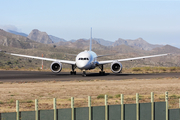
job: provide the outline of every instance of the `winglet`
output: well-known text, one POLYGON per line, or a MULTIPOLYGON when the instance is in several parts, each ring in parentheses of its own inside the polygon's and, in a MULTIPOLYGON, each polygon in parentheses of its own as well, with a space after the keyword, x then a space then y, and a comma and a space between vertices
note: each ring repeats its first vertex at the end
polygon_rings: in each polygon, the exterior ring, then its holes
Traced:
POLYGON ((91 28, 91 32, 90 36, 91 34, 90 39, 90 44, 89 51, 93 50, 92 49, 92 26, 91 28))

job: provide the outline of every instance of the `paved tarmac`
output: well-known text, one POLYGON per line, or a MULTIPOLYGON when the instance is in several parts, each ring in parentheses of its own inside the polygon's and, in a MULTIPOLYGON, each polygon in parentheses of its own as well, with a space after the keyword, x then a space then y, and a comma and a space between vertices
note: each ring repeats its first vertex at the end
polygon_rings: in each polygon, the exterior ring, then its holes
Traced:
POLYGON ((81 72, 77 73, 77 75, 70 75, 70 73, 68 72, 61 72, 58 74, 57 74, 50 72, 29 71, 0 71, 0 81, 6 82, 10 82, 27 81, 41 81, 50 80, 65 81, 82 80, 116 80, 133 79, 147 79, 158 78, 173 77, 180 78, 180 73, 160 73, 142 74, 121 74, 107 73, 104 75, 99 75, 99 73, 87 73, 87 76, 85 77, 83 77, 81 72))

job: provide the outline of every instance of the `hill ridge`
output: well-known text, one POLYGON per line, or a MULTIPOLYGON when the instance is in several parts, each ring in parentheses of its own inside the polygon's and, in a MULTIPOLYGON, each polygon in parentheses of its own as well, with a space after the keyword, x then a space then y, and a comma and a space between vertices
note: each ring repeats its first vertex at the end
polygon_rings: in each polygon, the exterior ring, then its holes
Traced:
POLYGON ((27 37, 28 38, 41 43, 50 44, 54 42, 51 40, 46 32, 42 32, 37 29, 33 29, 27 37))

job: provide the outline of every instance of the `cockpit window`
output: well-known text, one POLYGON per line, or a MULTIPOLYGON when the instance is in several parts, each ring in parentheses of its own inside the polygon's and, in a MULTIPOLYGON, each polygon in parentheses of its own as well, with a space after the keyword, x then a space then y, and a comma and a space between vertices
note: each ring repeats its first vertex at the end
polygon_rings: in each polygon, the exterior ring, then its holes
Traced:
POLYGON ((89 60, 89 58, 80 58, 77 60, 89 60))

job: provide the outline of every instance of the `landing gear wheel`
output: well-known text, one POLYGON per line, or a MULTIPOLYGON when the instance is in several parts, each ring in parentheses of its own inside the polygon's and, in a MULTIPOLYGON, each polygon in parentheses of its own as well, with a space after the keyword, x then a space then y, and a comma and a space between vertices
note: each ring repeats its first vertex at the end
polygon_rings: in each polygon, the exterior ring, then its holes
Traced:
POLYGON ((76 75, 76 71, 71 71, 70 74, 72 75, 76 75))
POLYGON ((101 71, 99 71, 99 74, 101 75, 105 75, 105 71, 103 71, 103 65, 99 65, 99 69, 100 67, 101 71))
POLYGON ((83 71, 83 72, 82 76, 85 77, 86 77, 86 71, 83 71))
POLYGON ((72 71, 69 73, 72 75, 76 75, 76 71, 74 71, 77 66, 76 65, 72 65, 72 71))
POLYGON ((99 71, 100 76, 101 75, 105 75, 105 71, 99 71))

